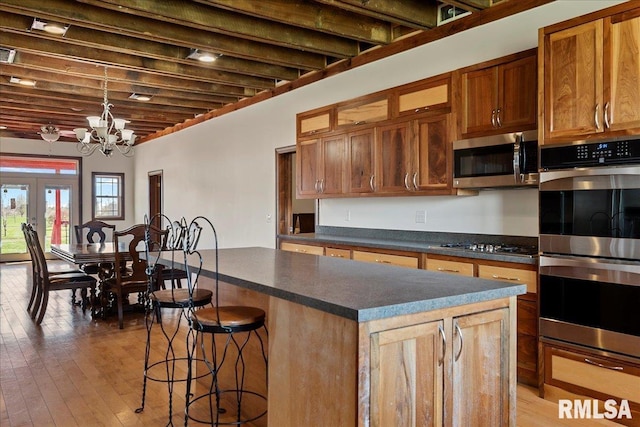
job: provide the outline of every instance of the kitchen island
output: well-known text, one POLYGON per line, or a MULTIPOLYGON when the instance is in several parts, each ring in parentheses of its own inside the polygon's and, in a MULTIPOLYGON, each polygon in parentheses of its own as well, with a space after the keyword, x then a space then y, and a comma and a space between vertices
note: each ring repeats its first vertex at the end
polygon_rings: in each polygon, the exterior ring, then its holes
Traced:
MULTIPOLYGON (((248 304, 257 304, 267 308, 269 344, 268 426, 285 426, 492 425, 515 425, 516 296, 525 292, 527 287, 497 281, 451 276, 446 274, 261 248, 238 248, 219 250, 219 279, 224 283, 221 304, 239 303, 229 291, 230 287, 242 290, 248 304)), ((203 277, 214 278, 216 270, 214 252, 203 249, 203 277)), ((202 286, 211 287, 212 281, 202 281, 202 286)))

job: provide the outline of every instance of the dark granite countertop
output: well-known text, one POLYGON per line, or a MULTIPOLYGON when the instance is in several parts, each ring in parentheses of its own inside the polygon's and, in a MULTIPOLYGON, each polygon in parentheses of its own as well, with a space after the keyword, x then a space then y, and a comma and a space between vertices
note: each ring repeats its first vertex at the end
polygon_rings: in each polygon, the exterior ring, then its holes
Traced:
MULTIPOLYGON (((457 276, 418 269, 413 269, 304 254, 265 248, 253 248, 219 249, 219 277, 222 281, 360 322, 439 309, 524 294, 527 286, 497 281, 457 276)), ((202 276, 215 278, 215 258, 213 250, 201 250, 204 260, 202 276)), ((175 267, 185 268, 178 262, 175 267)))
POLYGON ((538 257, 506 253, 493 253, 464 250, 458 248, 444 247, 440 245, 447 243, 481 242, 486 243, 503 243, 533 246, 537 246, 537 238, 512 236, 482 235, 454 233, 420 232, 395 231, 391 230, 353 229, 334 227, 321 227, 320 232, 288 235, 279 235, 278 237, 283 240, 325 245, 336 245, 359 246, 380 249, 386 249, 435 254, 534 265, 538 264, 538 257))

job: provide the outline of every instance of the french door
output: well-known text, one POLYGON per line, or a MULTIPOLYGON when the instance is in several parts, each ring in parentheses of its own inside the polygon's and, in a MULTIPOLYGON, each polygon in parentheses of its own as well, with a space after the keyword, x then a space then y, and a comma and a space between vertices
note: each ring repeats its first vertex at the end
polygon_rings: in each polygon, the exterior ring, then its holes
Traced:
POLYGON ((3 174, 0 186, 1 208, 2 220, 0 234, 0 261, 20 261, 30 259, 21 228, 23 222, 30 223, 35 227, 46 254, 50 252, 51 243, 73 243, 73 225, 78 224, 80 216, 79 191, 78 176, 68 177, 21 174, 10 176, 3 174))

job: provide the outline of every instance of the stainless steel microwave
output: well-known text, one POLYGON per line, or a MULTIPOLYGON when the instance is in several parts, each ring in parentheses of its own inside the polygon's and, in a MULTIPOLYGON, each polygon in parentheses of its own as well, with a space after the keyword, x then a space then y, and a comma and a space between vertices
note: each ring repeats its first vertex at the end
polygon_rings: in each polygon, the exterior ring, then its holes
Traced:
POLYGON ((455 188, 487 188, 517 186, 538 186, 538 154, 537 131, 526 131, 455 141, 453 145, 454 161, 453 173, 454 177, 453 183, 455 188))

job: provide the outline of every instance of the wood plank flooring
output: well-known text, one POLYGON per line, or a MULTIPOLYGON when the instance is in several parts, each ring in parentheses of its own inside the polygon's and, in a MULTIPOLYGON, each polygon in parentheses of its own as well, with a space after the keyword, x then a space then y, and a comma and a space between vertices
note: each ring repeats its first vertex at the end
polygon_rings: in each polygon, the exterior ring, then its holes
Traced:
MULTIPOLYGON (((30 290, 31 268, 29 263, 0 264, 0 427, 51 426, 61 427, 86 426, 162 426, 168 423, 168 398, 165 384, 149 381, 145 410, 140 415, 133 412, 140 406, 144 351, 146 332, 142 313, 125 313, 125 329, 118 330, 117 319, 93 320, 88 312, 83 314, 81 308, 71 306, 69 290, 52 293, 45 318, 40 326, 35 325, 26 310, 30 290)), ((536 390, 519 385, 517 391, 517 423, 519 427, 542 426, 617 426, 609 421, 593 420, 558 420, 556 403, 538 399, 536 390)), ((183 425, 184 387, 179 382, 174 389, 174 425, 183 425)))

